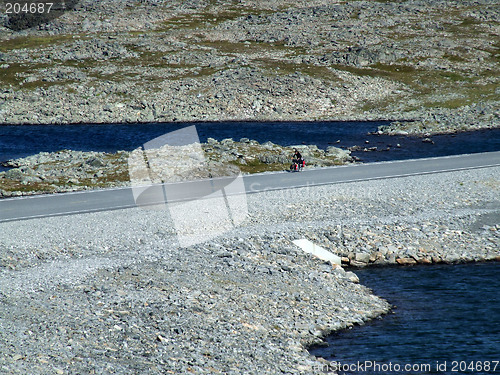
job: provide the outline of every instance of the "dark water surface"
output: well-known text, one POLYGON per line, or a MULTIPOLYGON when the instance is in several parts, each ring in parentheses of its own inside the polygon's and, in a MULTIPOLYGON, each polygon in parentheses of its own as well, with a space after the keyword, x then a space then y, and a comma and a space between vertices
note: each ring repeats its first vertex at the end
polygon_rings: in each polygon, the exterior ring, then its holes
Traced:
POLYGON ((378 126, 388 123, 380 122, 220 122, 139 124, 59 125, 0 125, 0 161, 31 155, 44 151, 50 152, 68 149, 86 151, 99 151, 114 152, 120 150, 132 150, 152 139, 169 132, 190 125, 196 125, 201 141, 205 141, 209 136, 217 139, 232 138, 236 140, 245 137, 261 142, 270 141, 281 145, 314 144, 323 149, 331 145, 343 148, 359 145, 364 148, 377 147, 377 149, 390 151, 354 152, 364 162, 405 159, 500 150, 500 129, 460 133, 455 135, 443 135, 431 137, 435 144, 425 143, 418 137, 391 136, 370 134, 376 131, 378 126))
POLYGON ((347 364, 369 361, 374 364, 372 368, 351 368, 356 371, 340 371, 344 374, 380 374, 384 373, 425 374, 500 374, 500 297, 500 263, 482 263, 480 264, 377 268, 365 269, 356 271, 361 283, 373 289, 374 293, 386 299, 395 306, 393 312, 366 325, 337 333, 328 337, 329 347, 312 349, 311 353, 329 360, 347 364), (418 366, 412 371, 403 371, 406 364, 418 366), (389 363, 392 363, 392 371, 400 364, 402 372, 390 371, 389 363), (431 369, 423 367, 418 368, 419 364, 429 364, 431 369), (372 371, 376 368, 385 371, 372 371))

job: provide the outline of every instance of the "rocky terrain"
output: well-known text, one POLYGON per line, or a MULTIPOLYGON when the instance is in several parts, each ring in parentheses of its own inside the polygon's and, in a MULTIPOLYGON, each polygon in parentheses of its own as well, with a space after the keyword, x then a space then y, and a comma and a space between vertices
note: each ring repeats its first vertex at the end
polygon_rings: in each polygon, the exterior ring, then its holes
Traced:
POLYGON ((67 150, 52 153, 44 152, 24 158, 5 161, 2 166, 12 168, 0 174, 0 197, 14 196, 71 191, 122 186, 128 186, 132 183, 139 183, 146 176, 144 183, 158 183, 226 176, 241 173, 245 174, 269 171, 280 171, 289 168, 294 147, 300 150, 309 167, 319 167, 343 164, 354 161, 349 152, 332 146, 323 151, 314 145, 301 145, 285 147, 269 142, 260 144, 256 141, 243 138, 238 142, 229 138, 218 141, 210 137, 207 143, 198 143, 185 146, 164 146, 149 152, 148 168, 145 167, 143 151, 139 150, 133 152, 120 151, 113 154, 101 152, 87 152, 67 150), (139 163, 134 159, 138 152, 139 163))
POLYGON ((500 123, 499 90, 499 32, 500 12, 497 4, 488 0, 446 1, 442 0, 392 1, 337 1, 325 0, 217 1, 201 0, 160 2, 156 0, 101 1, 81 0, 73 10, 37 28, 21 31, 0 28, 0 124, 42 124, 130 122, 134 123, 203 120, 300 120, 304 119, 361 120, 386 119, 395 121, 383 132, 431 133, 495 127, 500 123))
POLYGON ((499 166, 482 169, 257 193, 247 195, 248 216, 241 225, 211 240, 180 248, 168 210, 133 209, 38 219, 0 224, 0 370, 10 374, 99 374, 216 373, 239 374, 320 374, 323 363, 306 351, 309 344, 321 342, 327 332, 362 323, 387 311, 390 305, 371 294, 347 267, 375 264, 408 264, 436 262, 459 262, 500 259, 499 166), (299 249, 291 241, 304 237, 344 258, 344 268, 322 262, 299 249))

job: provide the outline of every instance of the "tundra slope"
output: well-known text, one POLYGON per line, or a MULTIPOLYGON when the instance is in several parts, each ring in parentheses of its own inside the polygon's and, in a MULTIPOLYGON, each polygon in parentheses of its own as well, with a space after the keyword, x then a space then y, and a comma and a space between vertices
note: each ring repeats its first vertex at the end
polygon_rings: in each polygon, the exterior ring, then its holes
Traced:
POLYGON ((301 120, 306 119, 357 120, 394 119, 393 125, 380 130, 390 133, 403 132, 420 134, 492 127, 499 125, 499 7, 492 1, 325 1, 191 1, 102 1, 82 0, 76 9, 35 30, 16 32, 4 28, 0 30, 0 123, 11 124, 149 122, 216 120, 301 120))

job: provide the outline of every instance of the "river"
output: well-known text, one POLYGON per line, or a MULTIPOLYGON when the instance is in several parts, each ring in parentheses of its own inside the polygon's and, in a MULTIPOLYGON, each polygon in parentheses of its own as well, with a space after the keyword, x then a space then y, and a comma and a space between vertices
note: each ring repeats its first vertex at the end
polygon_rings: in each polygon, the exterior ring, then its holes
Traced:
POLYGON ((218 139, 231 138, 238 140, 243 137, 254 139, 260 142, 271 141, 280 145, 315 144, 322 149, 331 146, 346 148, 357 145, 363 149, 377 147, 376 151, 357 151, 352 153, 364 162, 385 161, 480 152, 500 150, 500 129, 485 130, 447 135, 438 135, 430 137, 433 143, 424 142, 422 137, 394 136, 374 134, 379 126, 388 122, 222 122, 137 124, 61 125, 0 125, 0 162, 41 152, 51 152, 66 149, 86 151, 97 151, 114 152, 120 150, 132 150, 152 139, 169 132, 190 125, 196 125, 201 141, 205 141, 209 136, 218 139))
POLYGON ((356 271, 361 283, 371 288, 375 294, 387 299, 394 307, 390 314, 364 325, 335 333, 326 339, 330 346, 310 349, 312 354, 344 365, 342 374, 384 374, 388 373, 421 374, 489 374, 500 373, 500 263, 478 263, 474 264, 402 267, 369 268, 356 271), (404 371, 407 365, 411 366, 409 371, 404 371))

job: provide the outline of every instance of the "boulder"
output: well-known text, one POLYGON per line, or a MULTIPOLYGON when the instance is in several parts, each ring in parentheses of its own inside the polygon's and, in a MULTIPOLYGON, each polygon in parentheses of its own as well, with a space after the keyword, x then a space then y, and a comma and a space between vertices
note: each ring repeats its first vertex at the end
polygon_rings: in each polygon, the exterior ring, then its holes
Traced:
POLYGON ((220 143, 223 145, 230 145, 234 143, 234 140, 231 138, 227 138, 223 139, 220 143))
POLYGON ((93 167, 104 167, 105 165, 105 163, 101 158, 97 157, 91 157, 86 161, 86 165, 87 164, 93 167))
POLYGON ((421 264, 431 264, 433 263, 432 258, 428 257, 419 257, 417 260, 418 263, 421 264))
POLYGON ((355 256, 354 260, 358 262, 365 263, 369 263, 370 261, 370 254, 368 253, 356 253, 355 256))
POLYGON ((354 272, 350 271, 347 271, 345 275, 348 280, 354 283, 359 283, 359 278, 354 272))
POLYGON ((333 146, 329 146, 326 150, 326 156, 334 157, 336 159, 343 162, 349 161, 353 160, 350 154, 350 150, 344 150, 333 146))
POLYGON ((24 175, 22 171, 18 168, 14 168, 5 172, 4 177, 13 180, 18 180, 20 181, 23 177, 24 175))
POLYGON ((415 259, 411 258, 397 258, 396 261, 398 264, 403 265, 413 265, 417 263, 417 261, 415 259))
POLYGON ((219 142, 215 139, 210 137, 207 140, 207 144, 212 145, 214 145, 218 143, 219 142))
POLYGON ((283 164, 289 162, 289 157, 286 155, 282 154, 278 155, 272 154, 262 154, 258 156, 258 160, 263 163, 267 164, 271 164, 278 163, 283 164))

